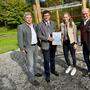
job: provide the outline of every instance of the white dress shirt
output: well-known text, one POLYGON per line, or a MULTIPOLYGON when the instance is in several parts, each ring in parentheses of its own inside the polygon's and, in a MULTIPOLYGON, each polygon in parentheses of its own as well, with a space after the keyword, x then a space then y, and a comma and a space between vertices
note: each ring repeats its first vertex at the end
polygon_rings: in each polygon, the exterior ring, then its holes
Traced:
POLYGON ((50 26, 50 21, 47 21, 45 22, 47 26, 50 26))
POLYGON ((86 25, 86 24, 89 19, 88 19, 84 21, 84 25, 86 25))
POLYGON ((33 24, 29 26, 31 29, 31 36, 32 34, 31 44, 36 44, 37 42, 37 36, 35 30, 33 26, 33 24))

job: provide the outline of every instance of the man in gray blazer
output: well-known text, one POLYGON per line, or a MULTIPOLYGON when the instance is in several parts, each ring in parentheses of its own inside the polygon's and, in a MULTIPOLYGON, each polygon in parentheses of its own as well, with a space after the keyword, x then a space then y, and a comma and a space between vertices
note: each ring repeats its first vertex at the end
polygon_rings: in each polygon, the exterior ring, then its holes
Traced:
POLYGON ((60 75, 55 71, 55 56, 56 46, 52 45, 53 38, 52 37, 52 32, 56 31, 55 30, 55 26, 54 22, 50 20, 50 12, 46 10, 46 11, 43 12, 43 18, 42 22, 38 25, 39 28, 38 37, 41 41, 41 47, 44 59, 44 64, 45 78, 47 82, 50 82, 50 72, 55 75, 58 76, 60 75))
POLYGON ((18 36, 18 42, 21 53, 22 52, 26 55, 27 61, 27 66, 26 64, 28 71, 28 76, 30 81, 33 82, 34 82, 35 86, 36 85, 40 84, 34 79, 35 77, 33 76, 42 76, 38 73, 36 73, 36 67, 37 53, 36 54, 37 46, 37 40, 36 27, 32 22, 32 17, 31 12, 25 12, 24 17, 24 21, 26 22, 18 26, 18 34, 17 32, 18 36))

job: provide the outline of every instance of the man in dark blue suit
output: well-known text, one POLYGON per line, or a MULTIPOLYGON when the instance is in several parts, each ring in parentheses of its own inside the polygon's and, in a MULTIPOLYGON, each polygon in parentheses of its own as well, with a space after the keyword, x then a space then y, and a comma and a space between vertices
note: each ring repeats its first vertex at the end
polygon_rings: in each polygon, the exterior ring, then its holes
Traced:
POLYGON ((46 10, 46 11, 43 12, 43 18, 42 22, 38 25, 39 29, 38 36, 41 41, 41 47, 44 59, 44 65, 45 79, 47 82, 50 82, 50 72, 55 75, 58 76, 60 75, 55 71, 55 58, 56 46, 52 45, 53 38, 52 37, 52 33, 55 32, 55 25, 53 21, 51 20, 50 19, 50 12, 46 10))

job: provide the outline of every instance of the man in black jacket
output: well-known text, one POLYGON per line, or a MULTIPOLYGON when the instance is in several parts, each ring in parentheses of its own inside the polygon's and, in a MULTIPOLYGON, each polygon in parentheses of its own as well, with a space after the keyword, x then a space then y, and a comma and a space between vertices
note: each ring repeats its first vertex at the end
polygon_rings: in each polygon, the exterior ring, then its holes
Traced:
POLYGON ((88 72, 83 75, 85 76, 89 76, 90 78, 90 61, 89 57, 90 51, 90 12, 89 8, 86 8, 82 10, 83 20, 80 25, 81 35, 81 42, 83 46, 83 53, 84 59, 86 63, 88 71, 88 72))

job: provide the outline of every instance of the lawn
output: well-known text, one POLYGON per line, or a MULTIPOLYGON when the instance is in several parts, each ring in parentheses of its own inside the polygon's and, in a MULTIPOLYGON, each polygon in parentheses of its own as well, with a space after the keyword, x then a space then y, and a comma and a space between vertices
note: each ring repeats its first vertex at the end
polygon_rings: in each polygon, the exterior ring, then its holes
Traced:
POLYGON ((17 33, 16 29, 7 29, 4 27, 1 28, 0 26, 0 54, 3 53, 10 51, 16 50, 18 48, 17 39, 17 33))

